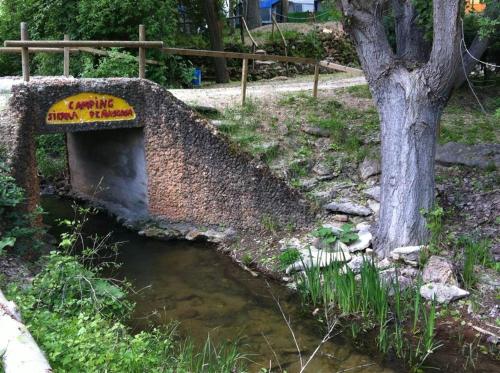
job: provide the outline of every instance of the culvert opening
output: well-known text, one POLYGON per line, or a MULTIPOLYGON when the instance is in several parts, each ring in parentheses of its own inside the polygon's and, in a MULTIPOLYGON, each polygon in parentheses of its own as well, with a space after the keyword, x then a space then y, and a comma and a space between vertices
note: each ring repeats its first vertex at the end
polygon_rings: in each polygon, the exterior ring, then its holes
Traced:
POLYGON ((144 136, 142 128, 124 128, 95 131, 87 131, 67 133, 67 150, 71 189, 76 194, 91 200, 95 200, 103 205, 111 212, 119 216, 134 220, 146 217, 148 213, 146 161, 144 147, 144 136))

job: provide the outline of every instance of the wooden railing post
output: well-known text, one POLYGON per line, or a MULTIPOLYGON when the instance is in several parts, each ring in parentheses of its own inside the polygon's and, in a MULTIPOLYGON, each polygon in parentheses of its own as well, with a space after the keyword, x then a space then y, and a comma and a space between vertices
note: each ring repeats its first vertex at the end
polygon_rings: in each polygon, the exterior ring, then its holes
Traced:
POLYGON ((244 59, 243 60, 242 69, 241 88, 241 101, 243 107, 245 105, 246 97, 247 80, 248 72, 248 59, 246 58, 244 59))
MULTIPOLYGON (((23 81, 28 82, 30 78, 29 61, 29 51, 27 47, 23 47, 21 50, 22 66, 23 81)), ((25 22, 21 22, 20 26, 21 36, 21 40, 24 41, 28 40, 28 34, 27 25, 25 22)))
POLYGON ((314 76, 313 91, 313 97, 317 99, 318 91, 319 71, 319 64, 315 64, 314 76))
MULTIPOLYGON (((70 48, 68 47, 64 47, 63 56, 63 68, 64 72, 63 72, 65 77, 69 77, 70 73, 69 68, 70 70, 70 48)), ((65 34, 64 36, 64 40, 66 41, 70 40, 68 34, 65 34)))
MULTIPOLYGON (((144 79, 145 79, 146 56, 146 52, 145 48, 141 47, 140 49, 139 47, 139 78, 144 79)), ((145 33, 145 28, 143 24, 139 25, 139 41, 144 41, 146 40, 145 33)))

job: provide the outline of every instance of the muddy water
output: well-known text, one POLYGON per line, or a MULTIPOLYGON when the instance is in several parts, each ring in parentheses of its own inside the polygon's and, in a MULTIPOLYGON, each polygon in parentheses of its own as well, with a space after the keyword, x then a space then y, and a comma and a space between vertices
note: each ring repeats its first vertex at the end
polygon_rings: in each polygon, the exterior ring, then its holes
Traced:
MULTIPOLYGON (((203 343, 209 333, 217 341, 241 337, 241 352, 248 354, 251 360, 250 371, 257 372, 262 367, 278 367, 278 363, 290 373, 299 371, 299 359, 291 335, 271 294, 278 298, 285 312, 289 316, 304 358, 308 356, 318 345, 322 338, 317 321, 301 313, 298 299, 283 286, 273 283, 268 284, 262 277, 255 278, 235 265, 229 258, 219 253, 211 245, 180 241, 166 242, 143 238, 124 229, 105 215, 93 216, 87 227, 88 233, 103 234, 113 230, 113 240, 123 242, 118 260, 123 263, 118 275, 131 281, 135 288, 143 290, 131 296, 137 304, 132 325, 139 330, 154 322, 167 323, 172 320, 179 320, 181 333, 191 336, 196 342, 203 343), (273 349, 278 359, 273 355, 273 349)), ((357 350, 339 335, 321 347, 319 354, 308 367, 307 372, 334 372, 346 370, 354 372, 400 372, 402 368, 382 366, 376 358, 357 350)), ((51 226, 55 218, 72 218, 73 213, 69 202, 55 198, 43 198, 43 207, 48 213, 44 219, 51 226)))

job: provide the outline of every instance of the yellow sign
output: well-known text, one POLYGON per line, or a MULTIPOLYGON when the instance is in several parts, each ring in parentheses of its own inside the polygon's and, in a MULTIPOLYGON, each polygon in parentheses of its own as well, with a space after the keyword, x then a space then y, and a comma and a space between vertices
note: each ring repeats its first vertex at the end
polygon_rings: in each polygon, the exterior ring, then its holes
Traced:
POLYGON ((136 116, 134 109, 123 99, 111 95, 96 93, 86 92, 68 97, 52 105, 47 113, 46 120, 46 124, 76 124, 94 122, 102 122, 115 121, 134 120, 136 116))

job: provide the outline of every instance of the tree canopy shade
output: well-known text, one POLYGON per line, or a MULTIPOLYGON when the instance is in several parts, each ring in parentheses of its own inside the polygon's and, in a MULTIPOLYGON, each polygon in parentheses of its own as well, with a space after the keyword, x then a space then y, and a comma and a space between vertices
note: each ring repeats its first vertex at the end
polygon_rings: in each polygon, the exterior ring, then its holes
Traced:
MULTIPOLYGON (((395 247, 424 244, 429 237, 422 211, 431 210, 434 205, 434 163, 437 133, 442 112, 449 98, 462 65, 461 41, 462 37, 461 19, 464 9, 463 0, 443 0, 425 1, 424 5, 431 4, 431 41, 426 38, 424 24, 419 21, 419 4, 424 0, 340 0, 345 18, 345 25, 355 42, 358 55, 381 118, 381 150, 382 164, 380 217, 376 237, 376 251, 381 256, 385 256, 395 247), (384 28, 383 17, 389 6, 395 15, 396 51, 391 48, 384 28)), ((496 6, 499 0, 491 0, 492 6, 496 6)))

